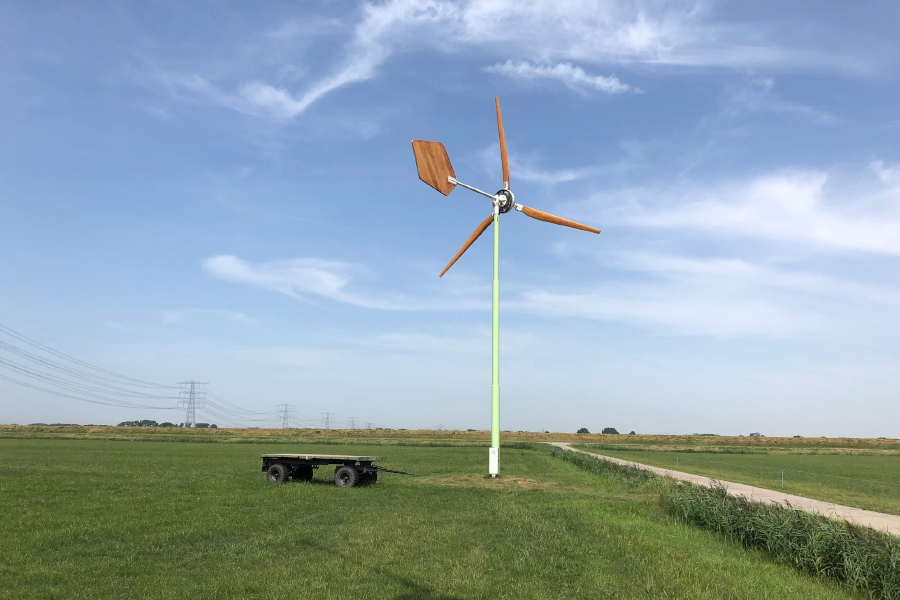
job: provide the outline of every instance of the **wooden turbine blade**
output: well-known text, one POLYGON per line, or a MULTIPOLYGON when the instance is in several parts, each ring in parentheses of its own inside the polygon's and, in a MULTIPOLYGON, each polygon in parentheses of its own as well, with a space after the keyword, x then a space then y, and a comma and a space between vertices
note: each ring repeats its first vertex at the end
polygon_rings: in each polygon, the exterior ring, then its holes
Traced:
POLYGON ((443 194, 448 196, 456 185, 448 182, 448 177, 456 178, 446 150, 443 144, 439 142, 418 140, 413 140, 412 144, 419 176, 421 180, 443 194))
POLYGON ((442 277, 464 253, 492 223, 494 217, 493 214, 482 221, 460 249, 440 274, 439 277, 442 277))
POLYGON ((504 129, 501 114, 499 102, 499 98, 495 96, 495 102, 499 135, 503 182, 506 189, 510 189, 509 180, 509 167, 504 129))
POLYGON ((520 211, 528 216, 535 219, 559 225, 565 226, 598 234, 601 233, 601 230, 585 225, 566 219, 552 215, 548 213, 528 207, 522 206, 520 211))

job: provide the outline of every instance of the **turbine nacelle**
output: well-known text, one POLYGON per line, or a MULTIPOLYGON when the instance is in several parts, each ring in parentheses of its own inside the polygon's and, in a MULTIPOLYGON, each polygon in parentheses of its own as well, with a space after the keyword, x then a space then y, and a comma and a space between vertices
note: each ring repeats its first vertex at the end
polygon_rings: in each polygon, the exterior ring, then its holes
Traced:
POLYGON ((494 202, 497 207, 499 214, 505 214, 517 206, 514 200, 514 194, 507 188, 505 188, 500 190, 496 193, 494 202))

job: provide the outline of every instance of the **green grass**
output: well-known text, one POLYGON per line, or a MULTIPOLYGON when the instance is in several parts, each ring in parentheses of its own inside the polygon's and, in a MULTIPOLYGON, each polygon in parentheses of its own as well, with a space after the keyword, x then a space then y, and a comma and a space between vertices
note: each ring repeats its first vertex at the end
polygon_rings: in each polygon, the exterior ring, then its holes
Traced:
POLYGON ((637 462, 775 490, 781 490, 781 469, 784 469, 784 492, 839 504, 900 515, 900 455, 856 454, 797 454, 783 453, 727 454, 718 453, 621 450, 606 446, 598 447, 580 444, 575 446, 593 452, 637 462))
POLYGON ((830 599, 856 597, 834 582, 812 578, 667 515, 660 507, 654 490, 620 485, 536 450, 503 449, 502 479, 485 479, 486 448, 446 448, 303 446, 304 451, 387 454, 384 465, 416 473, 416 477, 383 475, 376 486, 340 490, 329 482, 330 471, 319 470, 313 484, 268 485, 259 469, 258 454, 298 449, 281 444, 210 444, 48 440, 0 440, 0 598, 305 598, 439 599, 552 598, 830 599))

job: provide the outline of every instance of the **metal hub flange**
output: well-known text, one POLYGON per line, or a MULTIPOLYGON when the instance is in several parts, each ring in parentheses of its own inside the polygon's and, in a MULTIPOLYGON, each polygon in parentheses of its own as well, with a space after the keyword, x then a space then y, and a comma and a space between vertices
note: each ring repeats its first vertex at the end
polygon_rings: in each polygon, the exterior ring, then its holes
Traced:
POLYGON ((514 206, 515 202, 513 193, 507 189, 500 189, 495 195, 499 208, 499 213, 504 214, 510 211, 514 206))

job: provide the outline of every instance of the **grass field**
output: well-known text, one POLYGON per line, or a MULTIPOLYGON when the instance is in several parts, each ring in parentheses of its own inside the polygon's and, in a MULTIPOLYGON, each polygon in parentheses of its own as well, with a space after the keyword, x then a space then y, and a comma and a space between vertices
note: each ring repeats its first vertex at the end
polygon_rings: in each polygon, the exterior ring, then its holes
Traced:
POLYGON ((653 491, 618 486, 540 451, 504 449, 501 457, 502 479, 485 479, 486 448, 304 445, 304 451, 386 454, 384 465, 416 473, 415 477, 385 475, 372 487, 340 489, 330 483, 330 471, 320 470, 312 484, 268 485, 259 469, 259 453, 297 450, 297 445, 248 443, 232 444, 26 439, 0 439, 0 598, 360 598, 427 599, 561 598, 822 599, 855 597, 835 583, 802 575, 700 529, 679 523, 661 511, 653 491))
POLYGON ((784 492, 835 503, 900 515, 900 454, 804 453, 802 447, 795 453, 784 451, 757 453, 730 453, 624 449, 606 444, 599 446, 577 444, 576 447, 597 453, 642 463, 770 489, 781 489, 781 470, 784 469, 784 492))

